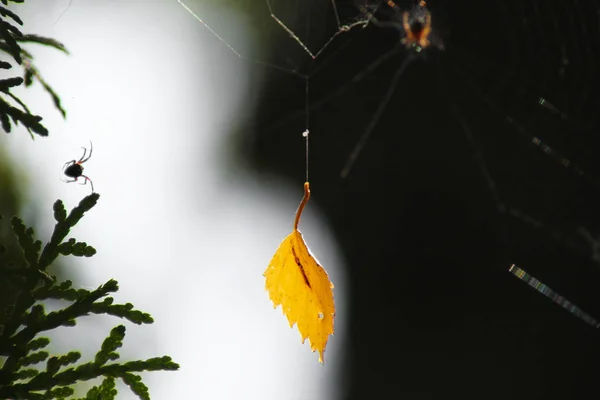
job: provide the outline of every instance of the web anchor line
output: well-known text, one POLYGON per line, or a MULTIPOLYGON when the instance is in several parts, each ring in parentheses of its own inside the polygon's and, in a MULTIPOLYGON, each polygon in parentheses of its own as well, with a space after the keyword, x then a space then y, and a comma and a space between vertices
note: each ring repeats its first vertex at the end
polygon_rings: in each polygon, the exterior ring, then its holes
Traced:
MULTIPOLYGON (((269 0, 266 0, 270 15, 273 20, 289 34, 290 38, 294 40, 303 50, 306 54, 314 60, 340 35, 350 31, 357 27, 361 27, 365 28, 370 22, 369 20, 361 20, 348 24, 340 25, 338 13, 333 0, 335 16, 338 23, 338 29, 317 52, 311 51, 293 31, 285 25, 285 23, 276 16, 273 10, 269 0)), ((260 60, 250 58, 242 54, 232 46, 218 33, 212 28, 198 15, 188 6, 181 0, 177 0, 182 7, 199 22, 218 40, 239 58, 245 61, 253 63, 281 72, 293 75, 306 79, 310 77, 310 74, 305 74, 293 69, 286 68, 275 64, 260 60)))
MULTIPOLYGON (((548 144, 539 137, 529 132, 522 123, 509 115, 506 115, 490 98, 486 93, 474 87, 473 82, 458 70, 454 69, 454 72, 465 80, 473 91, 479 95, 479 96, 492 111, 502 115, 507 125, 513 128, 516 132, 527 140, 531 146, 536 148, 576 176, 585 180, 600 190, 600 180, 580 167, 548 144)), ((561 116, 565 115, 555 108, 552 104, 547 102, 543 97, 537 100, 539 105, 561 116)))
POLYGON ((518 267, 514 264, 512 264, 508 271, 526 283, 534 289, 547 297, 590 325, 596 328, 600 328, 600 323, 595 319, 559 294, 555 292, 550 288, 518 267))

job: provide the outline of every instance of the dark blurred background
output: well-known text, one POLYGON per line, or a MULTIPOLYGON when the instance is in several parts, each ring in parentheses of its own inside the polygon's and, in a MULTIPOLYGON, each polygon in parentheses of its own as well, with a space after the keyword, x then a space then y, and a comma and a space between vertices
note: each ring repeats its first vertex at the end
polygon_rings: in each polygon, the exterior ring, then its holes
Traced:
MULTIPOLYGON (((486 399, 583 398, 594 391, 600 356, 598 331, 510 274, 509 266, 516 264, 583 309, 600 319, 598 285, 600 274, 591 239, 599 236, 598 148, 598 66, 600 62, 599 2, 592 0, 563 2, 546 0, 474 1, 428 1, 433 30, 446 49, 427 48, 407 63, 390 100, 347 178, 339 174, 391 85, 392 77, 411 53, 403 49, 356 83, 351 78, 364 72, 378 58, 399 46, 399 30, 371 25, 342 35, 313 63, 284 31, 272 36, 268 62, 310 75, 310 178, 314 201, 323 208, 343 248, 351 284, 350 335, 343 374, 338 378, 347 399, 388 398, 419 399, 441 398, 486 399)), ((299 188, 304 178, 302 132, 305 128, 305 79, 270 69, 251 131, 244 127, 239 152, 262 172, 282 174, 298 181, 299 188)), ((330 2, 273 2, 274 12, 312 49, 318 49, 337 28, 330 2)), ((353 2, 335 1, 343 23, 362 16, 353 2)), ((375 14, 382 22, 399 19, 385 4, 375 14)), ((267 10, 261 3, 251 9, 267 23, 267 10)), ((409 11, 415 2, 398 2, 399 8, 409 11)))

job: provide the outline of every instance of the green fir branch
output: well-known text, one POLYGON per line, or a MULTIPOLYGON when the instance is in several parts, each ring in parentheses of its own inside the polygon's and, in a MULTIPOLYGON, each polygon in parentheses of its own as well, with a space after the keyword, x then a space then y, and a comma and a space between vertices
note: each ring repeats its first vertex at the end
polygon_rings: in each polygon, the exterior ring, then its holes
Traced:
POLYGON ((115 304, 110 294, 118 291, 118 282, 111 279, 94 290, 74 289, 71 281, 57 282, 55 277, 48 275, 47 270, 59 255, 92 256, 96 253, 94 248, 73 238, 66 239, 72 229, 96 204, 100 197, 96 192, 82 199, 68 214, 61 200, 55 202, 53 212, 56 223, 50 241, 42 248, 42 242, 35 239, 35 231, 16 216, 11 219, 11 224, 26 265, 9 267, 1 266, 6 271, 10 271, 19 278, 23 289, 12 308, 11 318, 0 330, 0 358, 4 358, 0 371, 0 399, 72 399, 75 392, 74 387, 78 383, 98 378, 104 378, 101 384, 90 389, 84 399, 115 399, 117 392, 114 379, 120 379, 141 399, 150 399, 147 386, 143 383, 139 373, 146 371, 176 371, 180 366, 167 356, 135 361, 119 362, 120 355, 117 350, 123 346, 126 329, 124 325, 118 325, 110 331, 92 361, 77 364, 81 359, 81 353, 75 350, 63 355, 52 355, 45 349, 50 343, 50 339, 39 335, 63 326, 75 326, 79 318, 94 314, 105 314, 125 319, 135 324, 149 324, 154 322, 151 315, 135 309, 131 303, 115 304), (71 303, 56 311, 46 313, 43 302, 50 299, 60 299, 71 303))
POLYGON ((20 25, 22 26, 23 25, 23 21, 16 14, 4 7, 0 7, 0 15, 2 15, 4 17, 8 17, 12 19, 20 25))
MULTIPOLYGON (((56 49, 68 55, 68 51, 62 43, 54 39, 32 34, 25 34, 11 22, 22 26, 23 22, 17 14, 6 8, 0 6, 0 51, 8 55, 19 65, 23 67, 23 78, 11 78, 0 81, 0 123, 5 133, 10 133, 14 125, 22 124, 34 139, 34 134, 47 137, 48 131, 41 122, 42 118, 32 113, 27 106, 10 92, 11 89, 24 83, 26 88, 30 86, 37 80, 50 96, 56 109, 66 118, 66 112, 61 103, 61 99, 53 88, 42 76, 33 61, 33 55, 22 47, 21 44, 37 44, 56 49), (8 100, 16 102, 16 106, 11 104, 8 100)), ((9 69, 13 67, 10 62, 0 61, 0 69, 9 69)), ((22 1, 12 1, 21 4, 22 1)), ((1 3, 7 5, 7 0, 1 3)))

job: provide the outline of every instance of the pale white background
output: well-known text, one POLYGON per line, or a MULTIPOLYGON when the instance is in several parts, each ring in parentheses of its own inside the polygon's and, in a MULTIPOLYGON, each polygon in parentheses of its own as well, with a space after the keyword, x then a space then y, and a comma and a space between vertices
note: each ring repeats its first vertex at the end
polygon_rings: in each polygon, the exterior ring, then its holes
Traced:
MULTIPOLYGON (((121 290, 116 297, 154 315, 156 323, 141 327, 126 323, 128 330, 122 356, 128 360, 170 354, 181 366, 180 372, 160 372, 143 374, 153 399, 270 399, 315 400, 336 398, 335 384, 344 340, 346 307, 344 265, 330 232, 314 203, 309 203, 300 226, 309 245, 327 269, 336 287, 336 332, 327 346, 326 363, 323 367, 307 343, 301 345, 297 328, 290 329, 280 309, 274 311, 266 293, 262 274, 279 243, 291 230, 293 215, 302 196, 302 188, 274 177, 258 177, 238 167, 226 144, 235 124, 253 112, 261 82, 248 80, 245 66, 234 55, 216 49, 221 45, 174 0, 73 0, 32 1, 14 7, 25 21, 23 31, 52 37, 64 42, 71 56, 30 44, 42 73, 61 96, 69 117, 63 121, 39 86, 22 95, 33 111, 43 116, 51 136, 32 140, 22 128, 0 138, 0 145, 7 147, 17 164, 29 174, 27 185, 43 225, 37 231, 46 240, 53 224, 51 204, 60 197, 70 209, 91 191, 89 186, 61 183, 63 163, 81 155, 81 147, 93 140, 94 156, 84 167, 101 196, 98 204, 72 232, 74 236, 95 246, 99 253, 91 259, 78 259, 69 264, 81 287, 94 288, 111 278, 119 280, 121 290), (53 25, 67 6, 67 12, 53 25)), ((123 322, 114 318, 89 317, 75 328, 64 328, 55 336, 57 351, 80 348, 91 357, 112 327, 123 322)), ((219 29, 250 40, 244 29, 244 19, 231 10, 209 8, 213 1, 190 3, 210 23, 211 17, 219 19, 219 29)), ((118 398, 136 399, 125 387, 118 398)), ((303 146, 301 132, 289 132, 298 136, 298 146, 303 146)))

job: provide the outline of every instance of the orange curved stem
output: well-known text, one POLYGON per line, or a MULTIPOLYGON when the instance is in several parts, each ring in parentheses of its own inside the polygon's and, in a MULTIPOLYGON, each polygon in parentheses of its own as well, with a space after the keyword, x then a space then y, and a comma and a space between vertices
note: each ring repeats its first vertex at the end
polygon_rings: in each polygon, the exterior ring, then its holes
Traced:
POLYGON ((304 185, 304 196, 302 200, 296 213, 294 224, 294 230, 298 230, 298 227, 301 215, 310 197, 310 193, 309 182, 305 182, 304 185))

